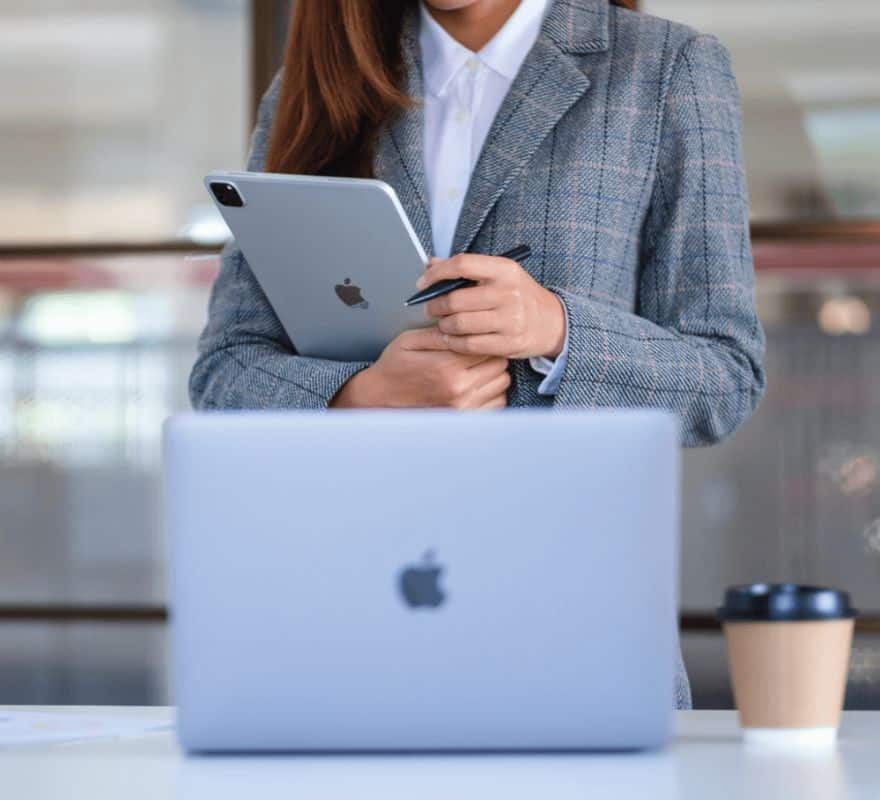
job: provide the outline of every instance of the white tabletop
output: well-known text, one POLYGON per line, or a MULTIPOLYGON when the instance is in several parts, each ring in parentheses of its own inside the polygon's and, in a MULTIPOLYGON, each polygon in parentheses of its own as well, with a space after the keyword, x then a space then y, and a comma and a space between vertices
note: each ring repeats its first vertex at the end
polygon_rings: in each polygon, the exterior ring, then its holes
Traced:
POLYGON ((185 758, 179 751, 168 727, 173 720, 172 709, 28 708, 0 709, 0 717, 44 714, 93 715, 119 723, 115 738, 8 746, 0 750, 0 795, 11 798, 73 798, 180 799, 303 798, 364 798, 432 800, 436 798, 521 798, 555 800, 571 798, 607 798, 611 800, 685 798, 712 800, 719 798, 824 800, 880 798, 880 712, 846 712, 837 750, 824 755, 770 753, 746 749, 740 741, 734 713, 717 711, 678 712, 678 739, 662 753, 607 755, 306 756, 185 758))

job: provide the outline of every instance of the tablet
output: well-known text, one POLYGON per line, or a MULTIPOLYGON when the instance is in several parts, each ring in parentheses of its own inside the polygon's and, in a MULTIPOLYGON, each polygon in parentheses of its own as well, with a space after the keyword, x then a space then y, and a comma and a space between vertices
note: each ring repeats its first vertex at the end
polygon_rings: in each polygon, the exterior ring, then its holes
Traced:
POLYGON ((416 291, 415 283, 428 262, 424 251, 392 187, 379 180, 236 172, 215 172, 204 179, 219 210, 299 355, 349 361, 375 360, 390 341, 406 329, 431 325, 422 307, 407 308, 403 301, 416 291))

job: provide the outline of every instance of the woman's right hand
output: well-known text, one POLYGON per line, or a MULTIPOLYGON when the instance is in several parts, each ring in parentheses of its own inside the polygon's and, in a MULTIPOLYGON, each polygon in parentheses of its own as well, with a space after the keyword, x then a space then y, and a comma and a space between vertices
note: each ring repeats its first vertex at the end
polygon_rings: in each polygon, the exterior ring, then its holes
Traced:
POLYGON ((437 327, 405 331, 392 341, 373 365, 357 374, 344 385, 329 404, 334 408, 383 408, 446 407, 462 409, 493 409, 506 407, 506 391, 510 384, 507 358, 459 354, 449 351, 437 327))

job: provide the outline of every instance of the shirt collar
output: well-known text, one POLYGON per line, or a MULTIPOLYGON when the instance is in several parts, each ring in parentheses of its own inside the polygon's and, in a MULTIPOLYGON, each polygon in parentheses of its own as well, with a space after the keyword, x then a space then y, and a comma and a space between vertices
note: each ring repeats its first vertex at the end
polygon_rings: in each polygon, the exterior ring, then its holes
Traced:
POLYGON ((426 90, 434 95, 441 95, 447 88, 450 82, 469 58, 476 57, 486 66, 509 81, 513 80, 537 38, 545 16, 554 0, 521 0, 520 4, 504 25, 476 55, 448 34, 426 9, 424 3, 420 3, 420 19, 419 38, 426 90))

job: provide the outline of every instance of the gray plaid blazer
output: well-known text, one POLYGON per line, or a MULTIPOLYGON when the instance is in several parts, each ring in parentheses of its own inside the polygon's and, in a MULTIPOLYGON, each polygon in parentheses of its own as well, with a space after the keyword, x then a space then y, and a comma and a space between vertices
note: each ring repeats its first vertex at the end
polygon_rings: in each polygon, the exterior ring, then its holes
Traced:
MULTIPOLYGON (((680 416, 683 445, 710 444, 727 436, 751 414, 764 391, 763 334, 755 312, 738 94, 727 51, 717 40, 677 24, 609 5, 605 0, 556 0, 532 49, 501 106, 476 164, 455 234, 453 250, 495 254, 527 241, 534 253, 524 265, 537 280, 560 297, 568 313, 570 355, 556 396, 537 394, 542 377, 524 361, 512 362, 508 405, 559 408, 608 406, 668 408, 680 416)), ((189 388, 195 408, 324 409, 341 386, 367 364, 299 357, 234 242, 225 248, 189 388)), ((394 187, 427 253, 432 246, 423 161, 422 114, 417 102, 379 138, 374 174, 394 187)), ((262 103, 247 169, 262 170, 279 87, 277 77, 262 103)), ((404 27, 403 44, 409 95, 423 96, 416 18, 412 14, 404 27)), ((690 705, 687 678, 681 668, 678 689, 679 707, 690 705)))

